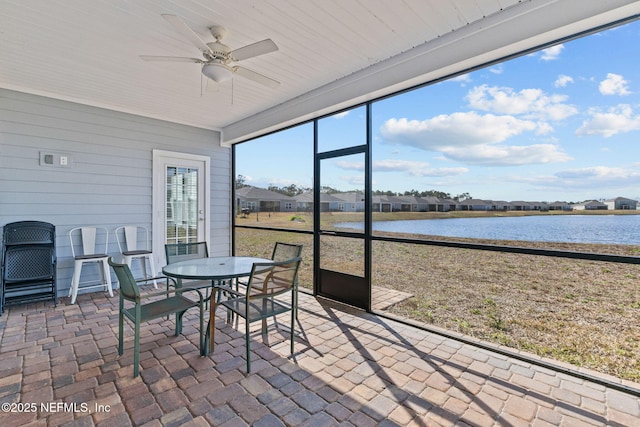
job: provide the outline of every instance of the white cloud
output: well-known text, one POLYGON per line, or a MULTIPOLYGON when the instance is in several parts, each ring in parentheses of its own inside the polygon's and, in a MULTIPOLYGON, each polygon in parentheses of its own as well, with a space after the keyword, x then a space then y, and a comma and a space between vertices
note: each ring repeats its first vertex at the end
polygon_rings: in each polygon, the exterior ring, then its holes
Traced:
POLYGON ((590 118, 582 123, 582 126, 576 132, 577 135, 598 135, 607 138, 617 134, 622 133, 640 130, 640 115, 633 112, 633 108, 627 104, 619 104, 618 106, 612 107, 607 112, 602 112, 596 109, 591 109, 589 112, 590 118))
POLYGON ((347 116, 348 116, 350 111, 343 111, 345 112, 338 113, 332 116, 333 118, 337 119, 341 119, 347 116))
POLYGON ((465 74, 460 75, 450 79, 450 81, 462 83, 463 87, 466 83, 470 83, 472 81, 469 73, 465 73, 465 74))
POLYGON ((339 177, 341 181, 343 181, 351 185, 356 186, 363 188, 365 183, 364 180, 364 175, 344 175, 339 177))
POLYGON ((280 177, 270 177, 272 178, 265 180, 269 182, 269 185, 273 185, 281 187, 284 186, 288 186, 293 184, 300 185, 300 183, 293 180, 280 177))
POLYGON ((402 119, 388 119, 379 130, 386 142, 416 147, 424 150, 440 152, 445 158, 473 164, 496 165, 519 165, 537 163, 562 162, 571 159, 555 144, 539 144, 527 146, 507 146, 500 143, 524 132, 543 132, 549 130, 535 122, 518 119, 512 116, 498 116, 490 114, 480 115, 473 112, 437 116, 423 121, 402 119))
POLYGON ((364 170, 364 163, 362 162, 355 162, 339 161, 335 164, 340 168, 346 170, 355 170, 360 171, 364 170))
POLYGON ((387 142, 416 147, 426 150, 441 151, 441 147, 454 146, 471 146, 479 144, 496 143, 502 142, 511 137, 527 131, 535 131, 538 127, 534 121, 521 120, 511 116, 498 116, 490 114, 480 115, 474 112, 459 112, 448 115, 444 114, 423 121, 393 118, 386 121, 380 129, 381 135, 387 142))
POLYGON ((442 150, 444 154, 450 159, 478 165, 495 166, 511 166, 560 162, 571 160, 571 157, 564 153, 559 146, 551 144, 537 144, 526 146, 517 146, 495 145, 484 144, 478 146, 459 148, 461 147, 448 147, 442 150))
MULTIPOLYGON (((584 179, 608 179, 606 180, 625 178, 629 176, 632 172, 621 168, 616 168, 601 166, 594 166, 585 168, 571 169, 559 172, 555 174, 557 177, 570 180, 575 179, 583 180, 584 179)), ((639 172, 634 172, 637 177, 639 172)))
POLYGON ((572 77, 562 74, 558 76, 558 77, 554 83, 555 88, 556 87, 566 87, 568 83, 572 83, 575 81, 572 77))
MULTIPOLYGON (((426 176, 435 177, 456 176, 468 172, 468 169, 463 167, 441 168, 432 168, 428 162, 421 162, 406 160, 387 159, 379 161, 374 161, 372 167, 374 172, 399 172, 406 173, 411 176, 417 176, 421 177, 426 176)), ((341 168, 347 170, 356 170, 360 171, 364 170, 364 163, 360 162, 350 162, 340 161, 335 164, 341 168)))
POLYGON ((625 96, 631 94, 628 88, 628 82, 620 75, 612 73, 608 73, 606 79, 600 82, 599 86, 599 90, 601 94, 606 95, 614 95, 625 96))
POLYGON ((467 95, 467 99, 471 108, 502 114, 522 115, 526 118, 559 121, 578 113, 577 107, 565 103, 567 96, 554 94, 548 95, 539 89, 526 89, 516 92, 511 88, 482 85, 472 88, 467 95))
POLYGON ((561 52, 564 48, 564 44, 559 44, 546 49, 543 49, 541 59, 545 61, 553 60, 557 59, 561 52))
POLYGON ((611 188, 617 191, 621 188, 627 186, 635 186, 640 185, 640 171, 633 167, 620 167, 594 166, 590 167, 562 170, 551 175, 538 176, 516 175, 510 177, 509 181, 532 185, 542 190, 547 190, 551 189, 556 190, 560 189, 564 191, 574 189, 596 189, 611 188))
POLYGON ((418 162, 402 160, 383 160, 372 163, 374 164, 372 165, 374 172, 405 172, 412 176, 424 176, 435 177, 456 176, 468 172, 468 169, 463 167, 441 168, 431 168, 427 162, 418 162))
POLYGON ((597 188, 612 186, 636 185, 640 184, 640 171, 623 167, 594 166, 585 168, 571 169, 559 172, 554 175, 558 183, 566 187, 597 188))

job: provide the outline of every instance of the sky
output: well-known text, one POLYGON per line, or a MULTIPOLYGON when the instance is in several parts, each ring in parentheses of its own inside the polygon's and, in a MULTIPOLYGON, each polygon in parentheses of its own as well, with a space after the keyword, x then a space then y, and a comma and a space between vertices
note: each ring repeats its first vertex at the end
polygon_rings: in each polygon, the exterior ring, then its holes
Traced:
MULTIPOLYGON (((493 200, 562 201, 575 202, 625 197, 640 200, 640 68, 637 64, 640 57, 640 22, 634 22, 456 77, 374 103, 372 107, 373 153, 373 189, 383 191, 436 190, 455 195, 467 193, 475 198, 493 200)), ((245 178, 245 183, 261 187, 295 185, 303 187, 313 187, 313 126, 305 124, 291 129, 238 145, 236 171, 245 178)), ((366 143, 366 121, 364 107, 319 120, 319 150, 328 150, 366 143)), ((364 155, 355 155, 321 162, 322 184, 344 191, 363 189, 364 155)))

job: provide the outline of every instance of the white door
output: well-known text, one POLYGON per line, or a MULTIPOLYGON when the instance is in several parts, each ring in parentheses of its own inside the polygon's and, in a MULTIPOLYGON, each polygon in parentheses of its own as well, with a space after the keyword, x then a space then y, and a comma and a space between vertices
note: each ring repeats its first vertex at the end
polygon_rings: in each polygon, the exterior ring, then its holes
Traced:
POLYGON ((209 207, 210 157, 159 150, 153 150, 153 248, 156 265, 160 267, 166 265, 164 247, 165 243, 179 243, 205 241, 209 244, 210 232, 209 228, 210 220, 209 207))

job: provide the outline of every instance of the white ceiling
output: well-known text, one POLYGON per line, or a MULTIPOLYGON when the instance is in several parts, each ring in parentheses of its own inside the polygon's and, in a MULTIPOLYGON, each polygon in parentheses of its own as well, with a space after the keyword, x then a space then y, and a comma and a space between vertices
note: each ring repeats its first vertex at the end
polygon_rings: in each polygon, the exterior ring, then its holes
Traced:
POLYGON ((620 0, 448 0, 37 0, 0 0, 0 87, 221 131, 224 142, 229 143, 428 81, 640 13, 640 1, 620 0), (212 89, 201 76, 199 63, 143 62, 138 55, 183 56, 201 58, 200 52, 160 15, 171 14, 181 17, 205 42, 214 41, 207 29, 213 25, 224 25, 228 32, 223 41, 233 49, 271 37, 279 51, 240 62, 244 66, 282 82, 276 90, 239 77, 212 89))

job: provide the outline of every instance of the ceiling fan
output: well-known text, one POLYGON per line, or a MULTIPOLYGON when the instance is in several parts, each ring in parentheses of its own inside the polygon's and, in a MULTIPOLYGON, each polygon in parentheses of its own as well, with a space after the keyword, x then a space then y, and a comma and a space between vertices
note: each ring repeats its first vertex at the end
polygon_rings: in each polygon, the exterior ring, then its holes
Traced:
POLYGON ((210 79, 218 83, 230 80, 234 74, 273 88, 279 86, 279 82, 249 69, 233 64, 233 63, 279 50, 277 46, 270 38, 232 50, 226 45, 221 42, 226 33, 225 27, 219 26, 214 26, 209 29, 215 42, 205 43, 179 16, 165 14, 161 16, 166 20, 180 33, 200 50, 204 59, 184 57, 139 55, 141 59, 147 61, 188 62, 202 64, 202 73, 210 79))

